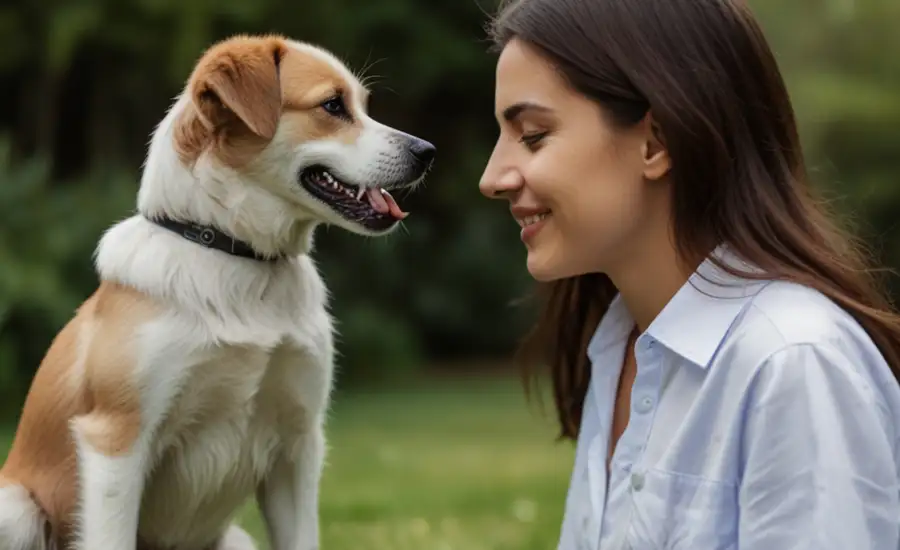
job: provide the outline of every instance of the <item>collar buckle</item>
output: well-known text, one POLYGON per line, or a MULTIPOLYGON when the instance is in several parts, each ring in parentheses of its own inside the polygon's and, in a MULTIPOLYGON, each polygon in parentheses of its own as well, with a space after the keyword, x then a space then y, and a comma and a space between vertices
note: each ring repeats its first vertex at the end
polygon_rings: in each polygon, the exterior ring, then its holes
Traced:
POLYGON ((175 233, 187 240, 210 249, 218 250, 235 256, 242 257, 264 262, 273 262, 284 257, 283 254, 272 256, 265 255, 257 251, 248 243, 237 239, 214 227, 190 222, 181 222, 165 216, 158 217, 145 217, 151 222, 175 233))

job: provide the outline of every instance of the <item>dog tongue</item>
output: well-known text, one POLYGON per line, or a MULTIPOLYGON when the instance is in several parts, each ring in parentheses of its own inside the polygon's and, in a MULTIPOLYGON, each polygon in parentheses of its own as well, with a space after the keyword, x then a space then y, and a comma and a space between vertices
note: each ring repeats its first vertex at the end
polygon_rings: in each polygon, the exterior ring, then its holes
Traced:
POLYGON ((382 214, 388 213, 396 219, 401 220, 408 216, 408 213, 404 212, 388 192, 380 188, 367 188, 367 197, 373 209, 382 214))

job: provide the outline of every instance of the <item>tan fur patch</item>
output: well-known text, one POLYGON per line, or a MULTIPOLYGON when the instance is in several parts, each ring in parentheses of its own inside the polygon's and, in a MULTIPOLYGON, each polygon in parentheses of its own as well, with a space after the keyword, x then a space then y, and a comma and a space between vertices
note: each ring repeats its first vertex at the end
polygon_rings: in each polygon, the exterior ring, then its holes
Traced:
POLYGON ((357 140, 362 129, 357 113, 353 112, 354 99, 359 98, 361 104, 365 104, 365 96, 368 92, 356 82, 348 82, 338 70, 323 60, 313 56, 308 56, 295 50, 289 50, 281 64, 281 83, 285 109, 282 120, 285 127, 286 139, 293 144, 300 144, 306 141, 328 138, 351 144, 357 140), (342 119, 331 115, 320 108, 321 103, 338 95, 342 95, 352 118, 351 120, 342 119))
POLYGON ((127 452, 139 433, 141 420, 139 396, 133 383, 134 362, 131 344, 135 328, 159 313, 157 306, 146 296, 131 288, 104 282, 79 309, 76 315, 60 332, 51 345, 35 376, 24 407, 11 451, 0 473, 0 478, 26 487, 50 518, 56 532, 63 536, 71 527, 72 514, 77 500, 77 458, 69 423, 74 420, 90 444, 99 451, 112 455, 127 452))
POLYGON ((238 168, 249 162, 268 145, 280 124, 286 126, 285 137, 293 144, 329 137, 349 144, 357 140, 362 128, 356 115, 349 121, 330 115, 319 107, 323 102, 339 94, 343 95, 348 109, 352 111, 355 97, 362 106, 367 104, 368 91, 355 81, 348 81, 338 68, 318 56, 310 55, 290 46, 284 38, 277 36, 250 37, 242 36, 217 43, 203 55, 191 77, 188 89, 193 103, 181 115, 175 126, 175 147, 183 163, 190 165, 205 151, 209 150, 226 165, 238 168))
POLYGON ((287 48, 282 38, 274 36, 264 37, 250 37, 240 36, 218 43, 204 53, 191 75, 187 89, 193 106, 183 113, 175 128, 175 146, 183 162, 191 163, 207 148, 212 147, 230 164, 239 165, 245 162, 266 145, 274 137, 280 119, 282 106, 278 67, 287 48))

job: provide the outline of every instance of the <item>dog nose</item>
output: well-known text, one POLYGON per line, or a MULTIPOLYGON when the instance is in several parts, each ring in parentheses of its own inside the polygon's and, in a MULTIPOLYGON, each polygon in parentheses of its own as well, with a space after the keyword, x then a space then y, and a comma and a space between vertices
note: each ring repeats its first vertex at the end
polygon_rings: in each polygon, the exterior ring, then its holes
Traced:
POLYGON ((415 159, 421 163, 426 165, 431 163, 433 160, 435 155, 436 149, 434 145, 427 141, 416 138, 411 141, 408 149, 415 159))

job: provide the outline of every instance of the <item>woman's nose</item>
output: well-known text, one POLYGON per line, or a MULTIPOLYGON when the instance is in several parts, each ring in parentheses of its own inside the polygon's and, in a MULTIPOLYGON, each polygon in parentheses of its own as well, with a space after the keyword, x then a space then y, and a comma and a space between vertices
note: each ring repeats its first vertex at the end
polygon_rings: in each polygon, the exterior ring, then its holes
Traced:
POLYGON ((516 191, 521 188, 523 182, 521 176, 518 171, 511 167, 496 167, 490 162, 485 170, 479 183, 479 190, 486 198, 504 198, 510 193, 516 191))

